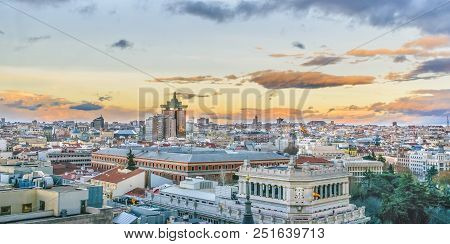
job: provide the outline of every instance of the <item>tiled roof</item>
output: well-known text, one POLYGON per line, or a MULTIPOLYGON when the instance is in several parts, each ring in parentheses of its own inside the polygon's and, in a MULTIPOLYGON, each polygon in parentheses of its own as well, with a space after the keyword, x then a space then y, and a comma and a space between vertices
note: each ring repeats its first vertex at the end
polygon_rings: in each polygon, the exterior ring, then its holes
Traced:
POLYGON ((331 162, 323 158, 318 157, 300 156, 299 156, 296 161, 297 164, 302 164, 307 162, 313 164, 320 164, 318 163, 326 164, 331 163, 331 162))
POLYGON ((118 183, 122 181, 137 175, 141 173, 144 173, 145 171, 141 169, 137 169, 132 171, 127 172, 129 173, 120 172, 121 168, 120 167, 116 167, 103 173, 92 178, 92 180, 96 180, 105 182, 114 183, 118 183))

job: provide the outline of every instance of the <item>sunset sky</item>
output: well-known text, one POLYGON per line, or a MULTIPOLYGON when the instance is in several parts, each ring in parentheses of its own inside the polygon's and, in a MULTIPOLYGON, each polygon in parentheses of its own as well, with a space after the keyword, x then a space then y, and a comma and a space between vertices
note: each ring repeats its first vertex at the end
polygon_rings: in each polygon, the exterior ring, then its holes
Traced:
POLYGON ((135 0, 126 1, 60 0, 0 0, 0 116, 8 120, 29 121, 35 119, 42 121, 66 120, 89 121, 102 114, 107 121, 130 121, 138 119, 140 95, 146 92, 143 112, 158 112, 160 104, 171 98, 171 93, 178 90, 180 98, 188 107, 190 117, 208 116, 223 122, 245 119, 257 115, 270 122, 279 116, 293 120, 333 120, 339 123, 368 124, 389 124, 396 120, 401 124, 445 124, 450 111, 450 7, 444 0, 398 0, 394 1, 352 0, 205 1, 135 0), (391 29, 411 20, 415 16, 421 16, 410 23, 388 34, 391 29), (365 45, 369 41, 383 34, 387 34, 365 45))

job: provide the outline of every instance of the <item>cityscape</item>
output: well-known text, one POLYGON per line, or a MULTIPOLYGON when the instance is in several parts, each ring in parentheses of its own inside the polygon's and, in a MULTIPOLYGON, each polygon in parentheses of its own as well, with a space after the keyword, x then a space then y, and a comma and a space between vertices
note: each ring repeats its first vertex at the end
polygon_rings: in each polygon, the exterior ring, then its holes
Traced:
POLYGON ((341 223, 448 223, 448 185, 450 166, 450 126, 402 126, 395 122, 388 126, 366 125, 348 125, 322 121, 310 121, 306 123, 287 122, 282 117, 272 122, 260 122, 257 116, 249 123, 217 124, 208 118, 186 119, 186 107, 174 91, 172 99, 161 105, 161 113, 150 116, 144 121, 133 121, 129 123, 107 122, 101 115, 90 122, 63 121, 47 122, 12 122, 1 119, 0 141, 1 203, 0 223, 116 223, 120 224, 223 223, 341 223), (428 205, 407 210, 423 216, 412 218, 408 213, 400 218, 390 212, 403 205, 388 206, 391 196, 384 195, 382 191, 401 191, 401 187, 411 187, 427 191, 413 193, 409 201, 426 201, 421 194, 434 194, 428 205), (396 181, 404 182, 405 186, 396 181))
POLYGON ((0 1, 0 16, 7 16, 0 26, 0 224, 228 224, 450 224, 450 21, 450 1, 404 1, 355 3, 351 1, 243 1, 146 1, 38 1, 0 1))

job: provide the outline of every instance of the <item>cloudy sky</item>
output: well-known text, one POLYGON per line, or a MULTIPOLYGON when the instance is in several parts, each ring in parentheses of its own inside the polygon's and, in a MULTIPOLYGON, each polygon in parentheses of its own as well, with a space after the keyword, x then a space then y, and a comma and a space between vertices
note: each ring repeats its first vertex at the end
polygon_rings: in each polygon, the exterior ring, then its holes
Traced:
POLYGON ((224 122, 245 119, 258 115, 265 120, 272 120, 280 116, 294 120, 322 120, 359 124, 367 123, 386 124, 397 121, 401 124, 445 124, 450 109, 450 2, 443 0, 400 0, 394 1, 372 0, 276 0, 185 1, 157 0, 104 1, 82 0, 0 0, 0 116, 12 120, 28 121, 34 119, 43 121, 64 120, 89 121, 101 114, 109 121, 132 121, 149 112, 158 112, 160 104, 170 98, 173 91, 178 91, 179 97, 188 106, 190 117, 208 116, 224 122))

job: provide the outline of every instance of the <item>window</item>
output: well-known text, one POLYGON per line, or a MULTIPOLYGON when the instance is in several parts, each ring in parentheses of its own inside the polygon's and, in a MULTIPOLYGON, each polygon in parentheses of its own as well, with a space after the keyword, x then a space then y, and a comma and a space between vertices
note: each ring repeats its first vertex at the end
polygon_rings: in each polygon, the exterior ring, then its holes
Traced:
POLYGON ((86 200, 81 200, 80 213, 82 214, 86 213, 86 200))
POLYGON ((5 215, 10 215, 11 213, 11 206, 4 206, 0 208, 0 216, 5 215))
POLYGON ((41 211, 45 211, 45 201, 40 200, 42 201, 38 202, 40 203, 39 206, 39 210, 41 211))
POLYGON ((27 213, 32 212, 32 203, 27 203, 29 204, 23 204, 22 207, 22 213, 27 213))

